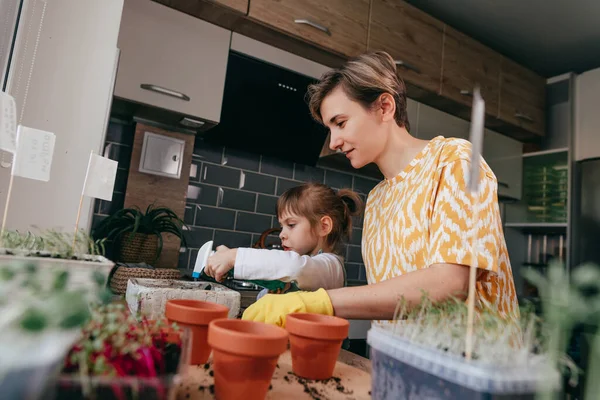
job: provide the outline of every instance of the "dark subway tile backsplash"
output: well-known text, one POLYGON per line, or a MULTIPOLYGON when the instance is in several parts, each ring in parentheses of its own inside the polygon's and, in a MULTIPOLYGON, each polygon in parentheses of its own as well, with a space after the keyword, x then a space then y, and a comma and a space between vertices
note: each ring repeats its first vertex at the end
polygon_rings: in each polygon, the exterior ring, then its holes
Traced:
POLYGON ((192 182, 188 186, 186 198, 186 203, 191 203, 209 205, 216 205, 217 201, 218 193, 218 187, 214 186, 207 185, 201 184, 197 184, 192 182))
POLYGON ((302 185, 302 182, 284 179, 282 178, 278 178, 277 186, 277 190, 276 194, 279 196, 289 189, 297 186, 302 185))
POLYGON ((115 192, 123 193, 127 192, 126 191, 129 169, 124 169, 119 168, 117 171, 115 180, 114 189, 115 192))
POLYGON ((236 229, 237 231, 241 231, 257 233, 261 233, 272 227, 271 225, 272 221, 272 216, 251 213, 239 212, 237 216, 236 229))
POLYGON ((295 164, 294 179, 299 181, 310 182, 318 182, 323 183, 324 179, 325 171, 320 168, 299 164, 295 164))
POLYGON ((346 261, 352 263, 362 263, 363 261, 362 255, 361 252, 361 248, 358 246, 348 246, 347 258, 346 261))
POLYGON ((256 194, 254 193, 239 190, 229 189, 223 189, 223 194, 221 204, 220 202, 219 207, 232 209, 244 211, 249 211, 253 212, 255 208, 256 198, 256 194))
POLYGON ((186 239, 186 243, 188 248, 194 248, 199 249, 204 243, 213 239, 213 230, 204 228, 196 227, 189 227, 190 230, 184 231, 184 236, 186 239))
POLYGON ((355 281, 359 280, 360 272, 360 264, 352 263, 346 263, 345 265, 346 275, 346 279, 350 281, 355 281))
POLYGON ((246 170, 258 171, 260 164, 260 155, 250 153, 237 149, 225 148, 223 163, 225 163, 227 166, 234 167, 246 170))
POLYGON ((224 245, 230 248, 245 247, 250 247, 252 244, 252 234, 248 233, 234 232, 233 231, 215 230, 214 243, 215 248, 220 245, 224 245))
POLYGON ((193 154, 195 158, 202 162, 208 162, 216 164, 221 164, 222 160, 223 151, 223 147, 212 145, 214 144, 205 143, 202 138, 196 138, 193 154))
POLYGON ((290 161, 281 160, 275 158, 262 156, 260 172, 280 177, 292 178, 294 173, 294 163, 290 161))
POLYGON ((255 192, 274 195, 275 191, 276 182, 277 178, 270 176, 247 172, 245 175, 245 180, 244 185, 242 189, 255 192))
POLYGON ((343 188, 352 188, 352 175, 345 173, 340 172, 331 170, 327 170, 325 173, 325 184, 334 188, 340 189, 343 188))
MULTIPOLYGON (((310 181, 322 182, 337 189, 350 188, 366 194, 378 182, 350 173, 299 164, 205 143, 202 138, 197 137, 190 170, 181 175, 190 173, 184 220, 189 229, 185 231, 187 246, 180 254, 178 266, 184 274, 191 274, 199 248, 207 241, 214 240, 214 246, 225 245, 229 247, 251 247, 266 229, 279 224, 275 215, 278 195, 291 187, 310 181), (219 187, 223 188, 223 197, 219 197, 219 187)), ((94 208, 93 227, 107 215, 123 207, 123 201, 126 191, 135 128, 135 124, 124 124, 111 120, 108 128, 106 145, 111 143, 110 156, 120 160, 112 203, 97 200, 94 208)), ((345 251, 347 277, 350 284, 357 285, 365 282, 365 271, 360 251, 362 216, 354 218, 353 235, 345 251)), ((281 243, 276 234, 267 238, 267 243, 281 243)))
POLYGON ((272 215, 276 215, 276 211, 278 196, 271 196, 259 194, 258 199, 256 210, 259 213, 267 214, 272 215))
POLYGON ((359 176, 354 176, 354 189, 355 191, 366 195, 377 185, 379 181, 371 179, 358 177, 359 176))
POLYGON ((224 229, 234 229, 236 211, 205 206, 201 206, 196 210, 195 225, 196 226, 224 229))
POLYGON ((184 217, 184 223, 188 226, 193 226, 195 222, 195 217, 197 206, 196 204, 186 204, 185 208, 184 217))
POLYGON ((239 189, 241 178, 241 170, 228 167, 225 167, 208 164, 204 164, 201 177, 201 182, 216 185, 239 189))
POLYGON ((356 245, 360 246, 361 244, 362 233, 362 229, 353 228, 350 241, 349 243, 352 245, 356 245))

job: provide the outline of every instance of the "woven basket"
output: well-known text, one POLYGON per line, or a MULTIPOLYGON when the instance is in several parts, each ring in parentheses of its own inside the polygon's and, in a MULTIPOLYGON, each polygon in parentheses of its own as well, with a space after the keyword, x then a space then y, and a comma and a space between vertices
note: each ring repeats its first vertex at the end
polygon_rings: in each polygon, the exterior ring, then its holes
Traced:
POLYGON ((175 280, 180 279, 180 272, 178 269, 170 268, 158 268, 154 269, 146 268, 136 268, 122 267, 116 267, 116 269, 110 280, 110 286, 112 293, 120 295, 126 292, 129 279, 141 278, 156 279, 173 279, 175 280))
POLYGON ((155 235, 150 235, 142 233, 136 233, 130 241, 131 232, 123 235, 120 244, 119 261, 125 263, 141 263, 154 264, 157 258, 158 242, 158 237, 155 235))

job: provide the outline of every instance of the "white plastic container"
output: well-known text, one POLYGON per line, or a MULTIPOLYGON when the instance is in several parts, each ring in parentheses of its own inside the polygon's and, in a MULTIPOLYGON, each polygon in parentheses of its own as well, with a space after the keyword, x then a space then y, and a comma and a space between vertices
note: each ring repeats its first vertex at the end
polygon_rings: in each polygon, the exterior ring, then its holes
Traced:
POLYGON ((476 399, 494 400, 499 399, 534 399, 536 394, 540 389, 553 391, 560 387, 560 374, 540 357, 538 361, 530 365, 514 367, 489 365, 475 360, 469 361, 463 358, 411 342, 396 335, 381 326, 373 325, 368 334, 367 340, 371 348, 372 376, 372 398, 376 400, 391 399, 397 400, 404 399, 418 400, 459 399, 463 400, 476 399))
POLYGON ((168 279, 157 279, 137 278, 128 280, 126 295, 126 301, 131 312, 135 315, 140 312, 151 319, 160 319, 164 317, 166 304, 168 300, 175 299, 188 299, 212 302, 226 306, 229 309, 228 318, 237 318, 240 311, 241 296, 239 292, 230 289, 222 285, 208 282, 191 282, 168 279))

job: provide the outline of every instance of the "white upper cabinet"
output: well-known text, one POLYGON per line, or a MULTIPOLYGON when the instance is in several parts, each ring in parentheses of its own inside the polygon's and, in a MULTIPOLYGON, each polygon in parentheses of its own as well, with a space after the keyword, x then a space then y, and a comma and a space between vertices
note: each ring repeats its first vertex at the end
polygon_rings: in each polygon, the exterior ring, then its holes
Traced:
POLYGON ((581 73, 576 79, 575 98, 575 160, 579 161, 587 159, 600 157, 600 112, 598 112, 598 105, 600 102, 600 68, 581 73))
POLYGON ((504 135, 486 129, 485 132, 482 155, 496 176, 498 183, 498 196, 511 199, 520 200, 522 195, 523 160, 522 155, 523 144, 504 135))
POLYGON ((148 0, 125 0, 118 43, 121 53, 115 92, 117 97, 157 107, 215 123, 220 119, 231 32, 196 18, 148 0))
MULTIPOLYGON (((498 182, 498 194, 500 198, 520 199, 522 195, 522 143, 501 134, 486 129, 485 134, 482 155, 495 174, 498 182)), ((411 134, 420 139, 429 140, 437 136, 452 137, 469 139, 470 131, 470 122, 420 103, 410 101, 407 105, 409 120, 411 124, 411 134)))
MULTIPOLYGON (((440 135, 447 138, 452 137, 468 139, 469 135, 469 122, 441 111, 432 107, 419 103, 417 113, 418 117, 416 118, 417 126, 411 126, 412 134, 421 139, 431 139, 440 135)), ((414 119, 409 115, 409 120, 411 124, 414 119)))

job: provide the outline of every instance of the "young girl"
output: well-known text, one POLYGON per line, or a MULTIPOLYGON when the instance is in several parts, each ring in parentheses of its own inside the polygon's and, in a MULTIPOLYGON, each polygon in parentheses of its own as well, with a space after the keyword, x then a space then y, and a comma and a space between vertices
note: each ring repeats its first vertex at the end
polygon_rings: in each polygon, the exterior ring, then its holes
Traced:
POLYGON ((204 272, 218 281, 222 281, 230 270, 234 268, 234 278, 245 280, 278 280, 284 282, 295 282, 299 289, 308 291, 339 288, 345 286, 345 273, 342 257, 338 254, 343 241, 349 239, 352 229, 352 216, 357 215, 362 211, 362 201, 356 193, 347 189, 342 189, 337 192, 325 185, 318 183, 308 183, 286 190, 277 201, 277 216, 282 228, 280 235, 283 250, 274 250, 243 248, 230 249, 224 246, 219 246, 216 251, 208 260, 204 272))

